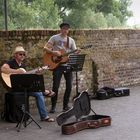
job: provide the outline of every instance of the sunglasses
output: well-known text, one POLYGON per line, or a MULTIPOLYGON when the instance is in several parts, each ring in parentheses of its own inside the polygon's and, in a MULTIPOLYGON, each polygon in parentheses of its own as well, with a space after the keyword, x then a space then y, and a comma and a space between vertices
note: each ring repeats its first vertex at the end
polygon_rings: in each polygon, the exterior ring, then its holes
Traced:
POLYGON ((24 53, 19 53, 20 56, 26 56, 26 54, 24 53))

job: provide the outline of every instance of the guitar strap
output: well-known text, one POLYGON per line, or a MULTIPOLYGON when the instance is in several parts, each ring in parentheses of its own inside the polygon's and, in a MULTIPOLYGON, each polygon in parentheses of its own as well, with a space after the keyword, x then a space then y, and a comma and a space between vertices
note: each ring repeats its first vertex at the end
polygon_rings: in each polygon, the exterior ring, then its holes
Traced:
POLYGON ((67 43, 66 48, 69 48, 69 37, 67 35, 67 43))

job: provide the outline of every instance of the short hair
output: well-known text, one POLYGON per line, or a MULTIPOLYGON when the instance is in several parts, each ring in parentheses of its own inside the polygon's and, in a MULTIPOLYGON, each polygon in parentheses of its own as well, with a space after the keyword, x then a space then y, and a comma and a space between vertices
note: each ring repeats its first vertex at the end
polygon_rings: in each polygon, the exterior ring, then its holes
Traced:
POLYGON ((61 23, 59 27, 61 28, 65 26, 69 28, 70 28, 70 24, 65 22, 66 23, 61 23))

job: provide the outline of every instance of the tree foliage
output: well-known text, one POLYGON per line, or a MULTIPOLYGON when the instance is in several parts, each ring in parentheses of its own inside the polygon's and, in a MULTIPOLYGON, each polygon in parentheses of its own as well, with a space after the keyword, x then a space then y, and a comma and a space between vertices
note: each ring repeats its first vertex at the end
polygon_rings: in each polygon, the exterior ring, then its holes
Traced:
MULTIPOLYGON (((91 29, 108 28, 123 27, 125 24, 128 18, 132 16, 132 12, 128 10, 128 9, 131 4, 132 0, 7 0, 8 8, 8 29, 20 29, 47 28, 54 28, 52 29, 58 28, 58 24, 63 21, 66 21, 70 23, 73 28, 89 28, 91 29)), ((0 3, 1 7, 0 12, 0 29, 4 29, 4 0, 1 0, 0 3)))
MULTIPOLYGON (((60 18, 58 14, 58 10, 57 6, 55 6, 53 1, 51 0, 33 0, 30 2, 25 1, 27 0, 9 0, 8 2, 7 0, 8 8, 7 6, 8 12, 8 28, 11 29, 22 29, 39 28, 56 28, 59 22, 60 22, 60 18)), ((1 22, 4 23, 4 22, 0 17, 1 22)), ((1 25, 0 28, 3 28, 1 25)), ((2 4, 3 6, 3 3, 2 4)))
MULTIPOLYGON (((90 10, 98 15, 98 13, 102 13, 105 18, 108 17, 108 15, 112 14, 112 18, 115 18, 116 23, 114 24, 115 26, 118 22, 117 28, 118 27, 125 25, 126 22, 128 18, 132 16, 132 12, 128 10, 128 8, 131 4, 131 0, 86 0, 88 1, 82 0, 71 0, 73 1, 65 0, 55 0, 55 4, 56 2, 58 6, 60 11, 60 16, 65 20, 71 21, 71 18, 74 17, 75 17, 75 20, 79 19, 79 25, 77 21, 77 29, 80 25, 82 21, 83 24, 85 20, 84 16, 89 17, 89 13, 91 16, 90 18, 92 19, 94 17, 88 11, 90 10), (83 14, 83 19, 82 17, 83 14), (77 14, 77 18, 76 16, 77 14)), ((111 24, 106 21, 107 25, 109 25, 106 27, 110 27, 111 24)), ((91 24, 93 24, 89 22, 91 21, 92 22, 93 21, 91 20, 87 23, 91 24)), ((109 18, 105 19, 107 20, 109 18)), ((102 25, 102 23, 99 24, 102 25)), ((95 20, 97 20, 96 18, 95 20)), ((75 25, 74 27, 76 27, 75 25)), ((113 25, 112 27, 114 27, 113 25)))

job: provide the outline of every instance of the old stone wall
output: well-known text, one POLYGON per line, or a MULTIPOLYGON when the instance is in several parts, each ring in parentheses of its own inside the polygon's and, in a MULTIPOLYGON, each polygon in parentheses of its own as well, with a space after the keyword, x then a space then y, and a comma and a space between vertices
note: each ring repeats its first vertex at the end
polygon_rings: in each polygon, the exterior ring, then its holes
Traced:
MULTIPOLYGON (((140 30, 132 30, 128 29, 120 30, 115 30, 70 30, 70 34, 75 40, 78 48, 92 44, 92 47, 87 49, 82 49, 82 53, 87 54, 86 57, 83 70, 78 72, 78 77, 79 91, 87 89, 93 90, 93 84, 98 74, 97 81, 100 87, 106 86, 117 87, 135 85, 140 84, 140 30), (93 61, 96 65, 97 74, 93 73, 93 68, 92 63, 93 61)), ((42 60, 43 56, 43 47, 49 38, 53 35, 59 32, 58 30, 19 30, 17 31, 0 31, 0 65, 2 65, 5 61, 11 57, 15 44, 21 42, 24 46, 28 53, 27 60, 28 70, 44 65, 42 60)), ((47 70, 44 74, 45 84, 46 88, 52 88, 52 80, 51 71, 47 70)), ((3 108, 4 100, 4 95, 7 91, 3 86, 2 80, 0 80, 0 112, 3 108)), ((62 80, 60 89, 60 93, 62 93, 65 88, 65 82, 66 81, 62 80)), ((73 94, 75 94, 75 87, 76 83, 75 76, 74 72, 73 90, 73 94)), ((32 98, 30 103, 32 107, 35 107, 34 101, 32 98)), ((60 94, 59 100, 61 100, 63 94, 60 94)))

